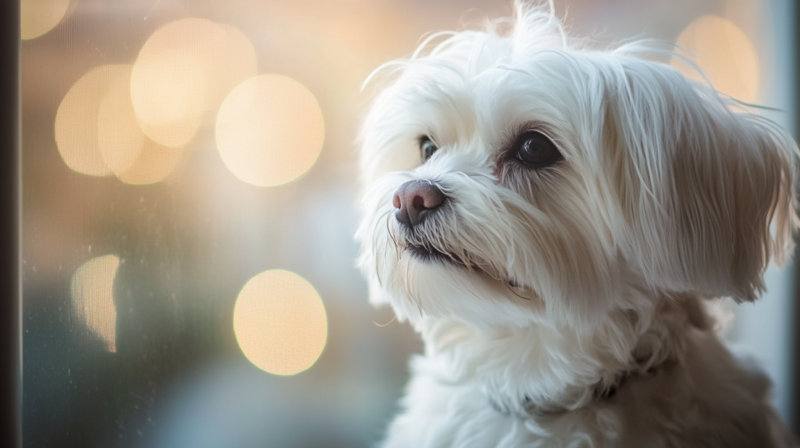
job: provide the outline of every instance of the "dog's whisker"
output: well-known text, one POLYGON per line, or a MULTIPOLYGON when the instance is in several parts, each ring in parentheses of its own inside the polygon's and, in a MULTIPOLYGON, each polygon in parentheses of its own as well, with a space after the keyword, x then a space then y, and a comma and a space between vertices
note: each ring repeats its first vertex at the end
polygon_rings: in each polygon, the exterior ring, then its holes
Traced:
MULTIPOLYGON (((384 286, 383 285, 380 268, 380 257, 375 257, 375 269, 377 280, 380 286, 384 286)), ((387 210, 387 211, 376 219, 376 222, 380 222, 380 221, 384 216, 389 217, 391 210, 387 210)), ((376 243, 378 236, 378 232, 373 232, 373 247, 378 247, 376 243)), ((384 255, 389 249, 388 245, 384 245, 384 255)), ((388 221, 387 223, 387 234, 391 235, 391 232, 389 230, 388 221)))
POLYGON ((412 277, 410 274, 411 259, 407 259, 405 263, 405 268, 404 285, 406 293, 409 299, 412 303, 416 305, 418 311, 420 316, 424 315, 422 306, 421 301, 413 291, 412 284, 412 277))
POLYGON ((392 323, 396 320, 397 316, 395 314, 390 321, 384 324, 380 324, 376 322, 373 321, 373 323, 377 326, 382 328, 386 327, 392 323))
POLYGON ((391 217, 392 217, 391 212, 393 210, 388 210, 386 213, 386 225, 387 233, 390 237, 392 241, 392 245, 395 250, 395 255, 398 262, 402 253, 402 249, 400 245, 397 240, 395 233, 395 229, 390 225, 391 217))

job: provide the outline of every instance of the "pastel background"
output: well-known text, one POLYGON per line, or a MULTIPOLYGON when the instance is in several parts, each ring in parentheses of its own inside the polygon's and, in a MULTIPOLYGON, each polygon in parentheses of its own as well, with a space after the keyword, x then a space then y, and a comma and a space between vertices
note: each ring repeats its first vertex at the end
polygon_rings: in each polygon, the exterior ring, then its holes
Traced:
MULTIPOLYGON (((511 15, 511 1, 457 0, 22 0, 23 235, 24 447, 244 448, 249 447, 367 447, 379 440, 407 380, 407 359, 422 348, 409 326, 394 321, 392 311, 368 306, 366 285, 354 267, 357 195, 356 132, 374 90, 360 85, 373 69, 391 59, 409 56, 426 32, 473 27, 483 19, 511 15)), ((600 45, 646 37, 676 42, 705 70, 716 87, 741 100, 780 109, 768 115, 789 128, 794 121, 793 13, 791 0, 557 0, 556 11, 574 34, 592 38, 600 45)), ((792 327, 793 267, 768 271, 769 294, 754 306, 719 302, 720 314, 732 316, 720 331, 767 369, 775 383, 774 403, 785 419, 793 419, 792 327)), ((679 59, 662 61, 691 72, 679 59)))

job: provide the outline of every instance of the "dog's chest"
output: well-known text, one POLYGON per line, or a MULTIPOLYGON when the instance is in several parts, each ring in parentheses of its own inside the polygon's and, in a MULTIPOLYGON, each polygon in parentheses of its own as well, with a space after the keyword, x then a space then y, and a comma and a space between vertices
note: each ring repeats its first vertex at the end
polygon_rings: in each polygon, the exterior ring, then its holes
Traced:
POLYGON ((391 425, 383 445, 388 448, 433 447, 483 448, 488 447, 627 447, 719 447, 784 446, 772 440, 775 421, 770 420, 763 375, 744 368, 719 344, 714 335, 697 333, 688 344, 685 362, 662 368, 652 375, 634 378, 624 383, 612 398, 592 401, 574 410, 561 409, 557 412, 529 413, 504 409, 492 401, 482 381, 443 368, 442 360, 428 355, 412 359, 412 376, 401 404, 403 411, 391 425))

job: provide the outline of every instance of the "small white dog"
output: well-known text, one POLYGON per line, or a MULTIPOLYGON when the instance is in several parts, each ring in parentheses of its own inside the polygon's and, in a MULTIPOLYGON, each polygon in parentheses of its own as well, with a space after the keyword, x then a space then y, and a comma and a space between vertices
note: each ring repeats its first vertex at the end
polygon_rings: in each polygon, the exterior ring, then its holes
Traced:
POLYGON ((642 44, 624 45, 611 51, 589 51, 567 37, 553 14, 519 3, 511 32, 497 32, 498 21, 485 31, 448 32, 437 46, 425 42, 411 59, 392 62, 377 71, 395 75, 371 106, 362 131, 363 219, 357 236, 363 246, 358 264, 369 281, 372 302, 391 304, 399 318, 410 321, 423 336, 426 352, 411 361, 412 377, 399 415, 389 427, 384 447, 792 447, 792 436, 768 404, 769 380, 758 370, 734 358, 718 338, 704 302, 723 295, 752 302, 764 288, 762 275, 771 259, 781 264, 790 251, 794 220, 795 144, 787 132, 706 86, 688 80, 672 67, 636 57, 646 49, 642 44))

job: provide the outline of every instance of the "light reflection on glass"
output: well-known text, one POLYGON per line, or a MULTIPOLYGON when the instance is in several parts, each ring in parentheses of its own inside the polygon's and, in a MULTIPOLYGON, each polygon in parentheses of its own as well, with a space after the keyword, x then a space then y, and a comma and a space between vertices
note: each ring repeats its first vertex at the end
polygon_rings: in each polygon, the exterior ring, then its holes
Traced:
MULTIPOLYGON (((759 62, 754 46, 742 30, 730 21, 717 16, 703 16, 691 23, 679 36, 677 44, 687 50, 691 59, 701 68, 717 90, 739 100, 751 103, 757 101, 759 90, 759 62)), ((687 77, 698 80, 702 80, 699 74, 681 59, 673 57, 670 64, 683 72, 687 77)))
POLYGON ((78 318, 91 330, 105 342, 108 351, 116 352, 116 310, 114 302, 113 289, 114 279, 121 260, 116 255, 107 255, 92 259, 78 268, 72 277, 71 286, 73 309, 78 318))
POLYGON ((263 370, 278 375, 293 375, 305 370, 315 363, 323 350, 327 339, 327 319, 323 303, 316 291, 308 282, 296 274, 282 270, 269 270, 250 279, 239 294, 234 311, 234 329, 238 343, 248 360, 263 370))
POLYGON ((246 81, 235 88, 227 97, 220 108, 216 124, 216 139, 218 150, 227 167, 242 181, 259 186, 274 186, 293 181, 309 170, 316 160, 321 150, 325 133, 323 116, 315 98, 304 86, 290 78, 274 74, 259 76, 246 81))

